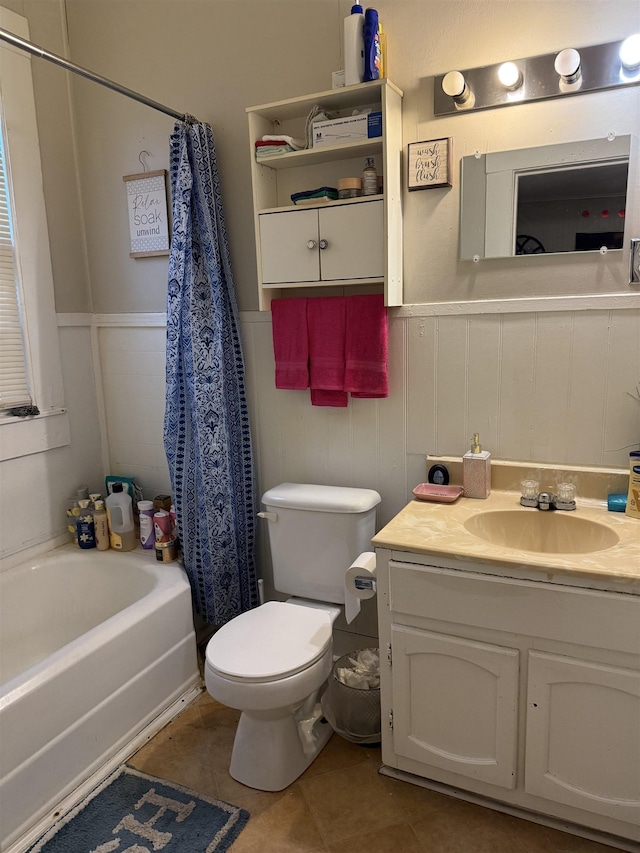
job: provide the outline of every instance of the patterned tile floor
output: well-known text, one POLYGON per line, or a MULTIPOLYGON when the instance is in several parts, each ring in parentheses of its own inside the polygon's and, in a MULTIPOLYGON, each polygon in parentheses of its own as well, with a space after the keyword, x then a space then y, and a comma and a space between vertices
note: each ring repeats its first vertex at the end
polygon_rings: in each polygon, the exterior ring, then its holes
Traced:
POLYGON ((205 692, 129 760, 139 770, 188 786, 196 791, 248 809, 252 818, 230 849, 231 853, 608 853, 612 848, 379 775, 381 755, 378 747, 360 747, 334 735, 315 762, 293 785, 279 793, 259 792, 237 783, 227 773, 239 713, 216 702, 205 692))

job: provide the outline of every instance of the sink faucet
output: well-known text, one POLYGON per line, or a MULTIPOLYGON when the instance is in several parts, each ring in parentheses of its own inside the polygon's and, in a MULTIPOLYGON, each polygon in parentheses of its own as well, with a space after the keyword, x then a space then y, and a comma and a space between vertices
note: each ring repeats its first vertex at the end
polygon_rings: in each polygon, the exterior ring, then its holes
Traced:
POLYGON ((520 500, 521 506, 532 507, 544 511, 554 510, 571 511, 576 509, 575 492, 575 485, 564 483, 558 484, 558 493, 557 495, 548 491, 544 491, 534 494, 523 489, 523 494, 520 500))
POLYGON ((544 511, 550 510, 556 508, 557 499, 556 495, 549 492, 540 492, 537 497, 537 508, 544 511))

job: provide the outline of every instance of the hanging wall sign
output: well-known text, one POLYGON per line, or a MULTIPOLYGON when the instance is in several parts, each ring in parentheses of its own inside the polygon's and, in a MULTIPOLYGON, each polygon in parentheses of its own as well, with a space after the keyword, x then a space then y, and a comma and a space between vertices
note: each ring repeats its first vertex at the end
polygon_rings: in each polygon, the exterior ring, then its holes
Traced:
POLYGON ((414 190, 452 186, 451 170, 452 152, 452 138, 444 138, 408 144, 408 190, 414 190))
POLYGON ((166 170, 158 170, 123 177, 126 186, 130 233, 131 257, 144 257, 169 255, 169 239, 166 180, 166 170))

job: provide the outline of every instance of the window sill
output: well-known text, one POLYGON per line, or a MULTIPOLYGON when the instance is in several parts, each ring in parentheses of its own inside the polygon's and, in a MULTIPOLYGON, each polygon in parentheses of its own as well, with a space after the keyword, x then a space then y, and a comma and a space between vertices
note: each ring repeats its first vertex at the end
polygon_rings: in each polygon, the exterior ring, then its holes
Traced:
POLYGON ((66 409, 58 409, 32 417, 24 418, 12 418, 8 417, 0 419, 0 461, 4 461, 50 450, 56 448, 70 445, 70 430, 68 413, 66 409))

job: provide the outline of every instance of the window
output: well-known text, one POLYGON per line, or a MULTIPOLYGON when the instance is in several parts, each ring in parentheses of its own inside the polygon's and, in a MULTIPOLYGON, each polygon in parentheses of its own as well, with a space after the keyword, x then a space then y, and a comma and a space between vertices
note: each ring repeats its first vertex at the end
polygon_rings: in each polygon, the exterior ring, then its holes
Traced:
MULTIPOLYGON (((0 403, 0 461, 70 444, 68 419, 65 411, 51 264, 45 209, 30 56, 4 43, 0 48, 0 113, 3 144, 3 174, 6 181, 4 193, 7 219, 0 227, 0 298, 4 297, 3 287, 11 285, 13 341, 4 349, 5 327, 0 328, 4 342, 1 350, 0 394, 7 395, 7 387, 15 383, 17 398, 11 405, 23 405, 23 399, 37 406, 41 414, 35 417, 18 418, 7 415, 5 403, 0 403)), ((0 6, 0 26, 28 40, 29 33, 26 19, 0 6)), ((7 306, 2 302, 2 315, 7 306)))
POLYGON ((18 295, 17 269, 15 258, 8 167, 4 142, 5 132, 0 111, 0 409, 4 410, 19 406, 29 405, 32 403, 27 375, 27 367, 22 329, 22 318, 18 295))

